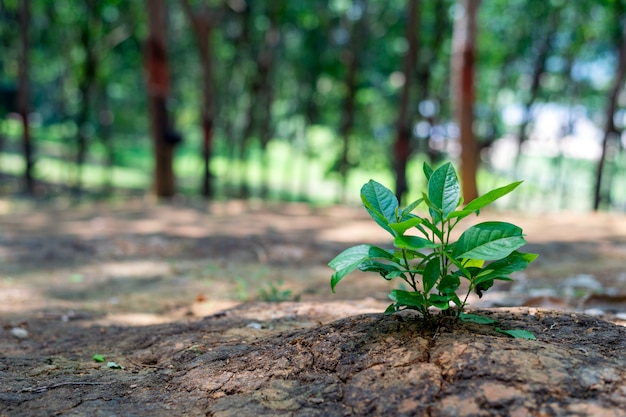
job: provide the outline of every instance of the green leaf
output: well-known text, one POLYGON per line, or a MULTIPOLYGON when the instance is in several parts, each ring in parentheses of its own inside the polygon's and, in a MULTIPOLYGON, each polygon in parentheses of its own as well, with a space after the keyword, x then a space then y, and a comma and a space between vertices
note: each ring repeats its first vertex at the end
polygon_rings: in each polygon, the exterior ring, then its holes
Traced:
POLYGON ((390 223, 389 225, 398 235, 402 235, 409 229, 418 225, 422 223, 423 219, 416 216, 404 221, 397 223, 390 223))
MULTIPOLYGON (((430 177, 428 184, 428 198, 433 205, 439 210, 441 210, 441 217, 445 218, 456 209, 459 203, 461 196, 460 188, 457 176, 453 166, 448 162, 435 170, 430 177)), ((432 218, 439 220, 438 213, 432 218)))
POLYGON ((508 335, 518 339, 532 340, 536 340, 535 336, 532 332, 525 330, 516 329, 512 330, 503 330, 499 328, 494 329, 500 333, 508 335))
POLYGON ((373 258, 394 259, 393 255, 387 251, 374 245, 364 244, 360 245, 354 246, 345 250, 330 261, 328 265, 335 270, 340 270, 344 269, 358 261, 362 261, 369 258, 373 258))
POLYGON ((476 279, 481 279, 479 278, 483 277, 487 276, 493 272, 493 269, 489 268, 484 268, 478 272, 475 276, 476 279))
POLYGON ((418 251, 425 248, 429 248, 434 249, 440 246, 436 243, 432 242, 427 239, 415 236, 397 236, 394 240, 394 246, 400 249, 406 249, 418 251))
POLYGON ((476 276, 475 285, 490 279, 503 279, 508 277, 511 273, 524 270, 532 262, 539 256, 536 254, 525 253, 514 251, 506 257, 497 261, 490 263, 486 268, 486 270, 491 270, 491 272, 476 276))
POLYGON ((478 283, 474 283, 474 292, 480 297, 478 298, 482 298, 483 294, 482 293, 492 287, 494 283, 494 279, 489 279, 485 280, 483 279, 478 283))
MULTIPOLYGON (((424 218, 423 219, 422 225, 419 225, 418 228, 419 228, 423 225, 424 226, 428 229, 436 236, 442 241, 444 240, 444 237, 441 231, 435 224, 431 223, 428 219, 424 218)), ((423 232, 425 236, 428 233, 424 233, 425 229, 423 232)))
POLYGON ((433 172, 432 168, 425 162, 423 164, 423 171, 425 175, 427 181, 431 179, 430 178, 433 172))
POLYGON ((461 309, 464 305, 464 304, 460 299, 456 293, 451 293, 453 294, 449 294, 450 299, 454 302, 455 305, 461 309))
POLYGON ((389 223, 394 223, 397 221, 396 216, 396 212, 398 208, 398 201, 395 195, 388 189, 374 180, 371 180, 361 188, 361 199, 366 209, 372 218, 384 229, 394 236, 397 234, 389 227, 389 223))
POLYGON ((398 311, 399 311, 396 305, 397 304, 390 304, 386 309, 383 314, 387 315, 392 314, 398 311))
POLYGON ((405 306, 419 309, 425 307, 425 302, 424 297, 421 293, 417 292, 411 292, 403 290, 395 289, 390 291, 389 296, 391 300, 396 302, 400 306, 405 306))
POLYGON ((490 324, 496 324, 497 322, 496 320, 486 317, 473 314, 465 313, 461 313, 460 318, 462 321, 485 325, 490 324))
POLYGON ((442 310, 446 310, 450 308, 450 302, 452 299, 452 297, 447 295, 434 294, 430 294, 428 301, 429 301, 430 305, 431 305, 442 310))
POLYGON ((440 209, 431 201, 426 193, 422 193, 422 199, 425 203, 431 212, 432 214, 432 211, 437 211, 440 209))
POLYGON ((105 360, 105 356, 100 354, 96 354, 92 357, 95 362, 104 362, 105 360))
POLYGON ((402 212, 401 216, 402 220, 409 217, 410 213, 418 206, 424 201, 422 197, 410 204, 401 211, 402 212))
POLYGON ((462 210, 454 211, 447 216, 448 219, 457 218, 462 219, 476 212, 476 210, 464 210, 466 209, 462 210))
POLYGON ((427 262, 422 275, 423 280, 424 294, 428 294, 434 286, 439 278, 440 274, 440 259, 436 257, 427 262))
POLYGON ((464 232, 456 243, 453 254, 455 258, 459 258, 485 260, 496 260, 507 256, 515 250, 526 244, 522 234, 522 229, 509 223, 501 222, 486 222, 475 225, 469 228, 464 232))
POLYGON ((406 257, 407 260, 418 259, 422 259, 427 257, 427 255, 415 250, 406 249, 402 249, 402 251, 398 251, 394 252, 394 254, 397 258, 401 258, 406 257))
POLYGON ((474 213, 478 214, 479 210, 512 191, 524 181, 519 181, 509 184, 509 185, 492 190, 485 194, 473 200, 469 203, 461 210, 455 211, 449 214, 448 219, 457 218, 462 219, 474 213))
POLYGON ((331 288, 333 292, 335 287, 340 280, 360 266, 362 262, 371 258, 378 258, 393 259, 393 255, 386 251, 378 247, 372 245, 362 244, 346 249, 327 264, 336 271, 331 278, 331 288))
POLYGON ((437 286, 437 290, 442 294, 449 295, 454 294, 460 285, 460 278, 456 275, 449 274, 443 277, 437 286))
POLYGON ((343 270, 349 267, 354 264, 357 264, 354 269, 364 260, 369 256, 369 252, 371 248, 371 245, 364 244, 360 245, 354 246, 345 250, 338 255, 327 264, 336 271, 343 270))
POLYGON ((368 259, 363 261, 359 267, 360 270, 366 272, 377 272, 385 278, 389 280, 403 275, 406 271, 400 268, 396 265, 385 263, 380 262, 375 260, 368 259))
POLYGON ((524 181, 519 181, 510 184, 490 191, 483 195, 478 197, 470 202, 465 206, 463 210, 477 211, 486 206, 505 195, 511 192, 524 181))
POLYGON ((475 267, 480 268, 484 265, 485 261, 483 260, 469 259, 464 262, 463 261, 463 266, 466 267, 475 267))

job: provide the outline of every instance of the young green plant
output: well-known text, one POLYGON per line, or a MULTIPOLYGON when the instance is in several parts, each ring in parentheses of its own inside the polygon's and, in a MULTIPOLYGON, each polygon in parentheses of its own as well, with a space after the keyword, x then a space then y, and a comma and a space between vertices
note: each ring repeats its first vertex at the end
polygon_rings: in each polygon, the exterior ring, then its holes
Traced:
POLYGON ((379 273, 385 280, 400 279, 411 289, 393 289, 388 296, 394 302, 387 308, 386 314, 406 309, 418 310, 427 321, 433 320, 437 311, 439 317, 447 316, 460 317, 471 293, 476 293, 479 297, 494 284, 494 280, 511 280, 510 274, 524 269, 538 256, 516 250, 526 245, 521 228, 510 223, 495 221, 483 222, 470 227, 462 233, 457 241, 452 241, 452 231, 463 218, 478 213, 484 207, 514 190, 521 182, 516 182, 493 190, 475 199, 464 206, 456 172, 451 163, 445 163, 434 171, 426 164, 422 167, 427 180, 427 188, 420 199, 401 209, 397 199, 390 190, 372 179, 361 188, 361 199, 367 211, 376 223, 392 235, 394 248, 390 250, 367 244, 350 247, 328 263, 335 271, 331 279, 331 288, 334 293, 337 284, 347 275, 355 270, 379 273), (421 205, 426 205, 428 215, 419 216, 413 212, 421 205), (469 281, 465 293, 460 293, 461 280, 469 281))

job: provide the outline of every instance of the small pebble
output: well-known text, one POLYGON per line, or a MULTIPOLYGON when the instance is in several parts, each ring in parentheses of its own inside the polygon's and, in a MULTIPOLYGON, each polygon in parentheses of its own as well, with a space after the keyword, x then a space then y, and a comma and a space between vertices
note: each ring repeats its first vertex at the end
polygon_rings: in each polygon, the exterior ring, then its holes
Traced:
POLYGON ((567 292, 576 293, 576 290, 582 290, 593 293, 600 292, 603 288, 602 284, 592 275, 588 274, 581 274, 574 276, 570 277, 561 282, 560 285, 567 292))
POLYGON ((600 309, 595 308, 585 309, 584 312, 585 314, 593 316, 603 316, 605 313, 605 311, 600 309))
POLYGON ((541 297, 558 297, 558 295, 557 291, 551 288, 538 288, 534 289, 529 289, 528 291, 528 295, 530 298, 541 297))
POLYGON ((28 336, 28 331, 25 329, 18 327, 16 327, 11 329, 11 335, 18 339, 26 339, 28 336))
POLYGON ((256 322, 252 322, 246 325, 248 326, 245 327, 253 328, 259 330, 263 328, 263 325, 260 323, 256 322))

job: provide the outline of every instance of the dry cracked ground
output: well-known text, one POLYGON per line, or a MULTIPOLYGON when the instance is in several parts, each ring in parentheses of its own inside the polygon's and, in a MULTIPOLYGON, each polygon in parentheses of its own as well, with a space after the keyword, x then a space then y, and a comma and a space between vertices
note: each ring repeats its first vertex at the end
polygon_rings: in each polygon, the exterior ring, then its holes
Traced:
POLYGON ((271 206, 234 203, 153 205, 144 201, 70 207, 0 201, 0 416, 595 416, 626 416, 626 215, 561 213, 526 216, 485 212, 480 219, 504 219, 524 227, 530 245, 525 250, 539 253, 541 258, 513 283, 501 283, 483 298, 470 300, 475 313, 497 320, 499 328, 532 330, 538 340, 514 339, 496 331, 495 326, 458 322, 436 332, 425 328, 410 313, 382 316, 390 284, 373 275, 356 274, 342 281, 336 294, 330 294, 328 261, 341 250, 363 241, 386 245, 386 237, 358 208, 337 207, 316 209, 302 205, 271 206))

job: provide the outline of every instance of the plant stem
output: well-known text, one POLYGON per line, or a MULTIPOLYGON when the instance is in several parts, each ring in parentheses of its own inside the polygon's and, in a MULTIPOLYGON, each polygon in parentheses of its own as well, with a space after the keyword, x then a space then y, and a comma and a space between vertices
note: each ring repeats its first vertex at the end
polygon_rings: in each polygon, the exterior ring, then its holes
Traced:
POLYGON ((410 277, 411 282, 406 282, 412 287, 414 291, 418 291, 416 282, 415 277, 416 274, 410 270, 410 265, 406 255, 406 250, 402 248, 402 255, 404 263, 404 266, 408 272, 410 277))
POLYGON ((472 290, 474 284, 470 283, 469 287, 461 306, 459 306, 459 308, 457 312, 457 317, 461 315, 460 314, 464 308, 467 303, 467 300, 472 290))
POLYGON ((441 238, 440 240, 441 246, 437 249, 437 253, 440 259, 440 280, 447 275, 447 270, 449 264, 445 255, 445 252, 447 248, 449 240, 449 230, 446 234, 446 222, 442 218, 441 227, 441 238))

